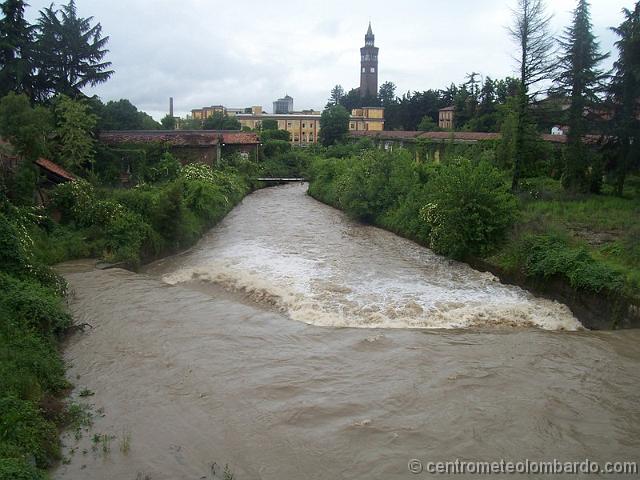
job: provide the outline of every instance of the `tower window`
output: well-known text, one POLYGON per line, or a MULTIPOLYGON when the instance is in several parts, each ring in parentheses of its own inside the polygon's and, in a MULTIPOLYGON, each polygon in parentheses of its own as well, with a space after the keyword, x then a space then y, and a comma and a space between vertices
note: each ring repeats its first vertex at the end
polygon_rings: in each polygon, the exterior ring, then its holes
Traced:
POLYGON ((375 68, 373 67, 371 67, 370 70, 371 73, 374 73, 375 72, 375 68))
POLYGON ((365 73, 366 70, 365 67, 362 67, 362 73, 365 73))

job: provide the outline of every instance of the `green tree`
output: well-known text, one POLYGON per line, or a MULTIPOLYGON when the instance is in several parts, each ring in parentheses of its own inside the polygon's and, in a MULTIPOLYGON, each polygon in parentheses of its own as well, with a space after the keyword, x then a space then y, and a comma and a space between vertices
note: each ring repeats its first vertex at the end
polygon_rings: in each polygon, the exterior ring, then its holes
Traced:
POLYGON ((342 86, 340 85, 335 85, 332 89, 330 93, 330 99, 329 97, 328 105, 337 105, 339 104, 341 99, 344 95, 344 90, 342 86))
POLYGON ((341 105, 335 105, 326 108, 322 113, 320 121, 320 141, 325 146, 329 146, 343 140, 348 133, 350 116, 348 111, 341 105))
POLYGON ((60 163, 72 170, 77 170, 82 167, 93 162, 94 156, 94 142, 92 133, 97 124, 98 118, 90 112, 89 104, 80 100, 75 100, 63 95, 54 98, 54 110, 56 118, 56 133, 58 141, 58 158, 60 163))
POLYGON ((142 130, 157 130, 162 128, 161 124, 154 119, 150 115, 143 111, 139 111, 138 114, 140 126, 142 130))
POLYGON ((174 130, 176 127, 177 121, 176 123, 176 118, 171 116, 168 113, 166 116, 161 119, 161 124, 164 129, 169 130, 174 130))
POLYGON ((514 22, 509 31, 512 38, 518 46, 519 83, 517 92, 515 144, 514 149, 514 164, 512 180, 512 190, 517 190, 523 167, 523 158, 525 150, 525 140, 527 125, 530 121, 530 102, 539 92, 534 89, 540 82, 549 78, 554 70, 553 57, 555 46, 553 38, 549 32, 549 25, 552 17, 545 13, 545 4, 543 0, 519 0, 514 15, 514 22))
POLYGON ((229 116, 220 112, 215 112, 214 114, 207 118, 202 122, 202 128, 209 130, 240 130, 241 126, 239 121, 234 117, 229 116))
POLYGON ((640 2, 636 2, 633 12, 627 9, 623 10, 625 19, 619 27, 611 29, 621 38, 615 43, 619 54, 614 66, 614 74, 609 93, 614 108, 613 129, 614 133, 618 140, 618 149, 616 161, 616 194, 622 196, 626 175, 633 166, 638 164, 640 157, 640 35, 640 2))
POLYGON ((427 115, 425 115, 418 126, 418 130, 423 131, 436 131, 440 130, 437 123, 435 122, 433 118, 427 115))
POLYGON ((48 109, 40 106, 32 107, 28 97, 23 94, 18 95, 12 92, 0 100, 0 136, 9 141, 18 151, 22 155, 30 160, 34 160, 41 156, 47 156, 50 152, 48 142, 48 138, 53 129, 53 119, 48 109))
POLYGON ((11 91, 18 93, 25 93, 32 98, 34 97, 34 27, 25 20, 24 15, 26 4, 23 0, 7 0, 0 5, 3 17, 0 21, 0 97, 7 95, 11 91))
POLYGON ((262 121, 261 126, 263 131, 266 130, 278 130, 278 124, 277 120, 271 119, 266 119, 262 121))
POLYGON ((281 140, 289 142, 291 141, 291 133, 286 130, 278 130, 280 129, 273 130, 270 129, 261 131, 261 138, 263 141, 276 140, 281 140))
POLYGON ((45 95, 60 93, 74 98, 80 96, 83 88, 106 82, 114 72, 110 70, 111 62, 103 61, 108 51, 105 47, 110 37, 103 37, 100 22, 92 26, 93 17, 82 18, 78 17, 75 1, 71 0, 59 10, 54 10, 53 5, 42 10, 38 23, 38 76, 40 85, 45 95))
POLYGON ((585 113, 592 110, 600 101, 598 95, 603 91, 605 74, 597 66, 610 55, 599 53, 599 47, 592 32, 588 1, 578 0, 577 6, 573 13, 573 24, 566 29, 561 42, 564 52, 560 59, 560 67, 556 81, 560 93, 570 98, 570 106, 568 112, 568 122, 567 147, 564 173, 562 178, 565 188, 575 191, 587 192, 591 185, 587 173, 590 154, 583 141, 583 136, 588 133, 591 124, 585 113))
POLYGON ((117 101, 109 101, 101 110, 100 115, 99 128, 102 130, 138 130, 143 129, 143 119, 142 115, 147 115, 138 110, 128 99, 121 99, 117 101))
POLYGON ((359 89, 351 89, 348 93, 344 94, 340 99, 340 103, 346 110, 350 111, 356 108, 360 108, 364 105, 362 96, 360 96, 359 89))
POLYGON ((395 92, 396 88, 395 83, 388 81, 382 84, 379 89, 379 95, 378 95, 381 105, 385 108, 396 102, 395 92))

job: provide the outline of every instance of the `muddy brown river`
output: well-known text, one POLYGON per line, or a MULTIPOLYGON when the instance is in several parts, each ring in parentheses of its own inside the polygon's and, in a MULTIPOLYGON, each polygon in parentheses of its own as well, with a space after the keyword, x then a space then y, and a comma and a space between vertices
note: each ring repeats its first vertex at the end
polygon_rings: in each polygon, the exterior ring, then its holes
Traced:
POLYGON ((73 291, 69 304, 77 322, 94 326, 71 337, 64 348, 75 399, 93 410, 93 426, 63 435, 67 460, 51 473, 55 479, 221 479, 226 463, 237 480, 360 479, 430 478, 430 474, 409 472, 408 461, 501 461, 541 460, 610 462, 640 460, 640 331, 596 332, 585 330, 566 306, 534 297, 519 288, 500 284, 494 277, 438 256, 427 249, 376 228, 355 224, 341 213, 306 196, 306 185, 297 184, 258 191, 249 196, 190 251, 150 264, 139 274, 117 269, 97 271, 88 260, 60 266, 73 291))

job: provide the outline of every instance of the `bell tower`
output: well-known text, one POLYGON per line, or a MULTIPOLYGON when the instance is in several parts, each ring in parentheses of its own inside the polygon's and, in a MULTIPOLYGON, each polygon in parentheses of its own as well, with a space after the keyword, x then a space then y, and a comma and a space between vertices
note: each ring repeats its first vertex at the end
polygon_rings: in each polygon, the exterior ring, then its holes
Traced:
POLYGON ((361 97, 371 96, 375 97, 378 93, 378 47, 374 46, 374 36, 370 21, 365 38, 365 46, 360 49, 361 53, 360 93, 361 97))

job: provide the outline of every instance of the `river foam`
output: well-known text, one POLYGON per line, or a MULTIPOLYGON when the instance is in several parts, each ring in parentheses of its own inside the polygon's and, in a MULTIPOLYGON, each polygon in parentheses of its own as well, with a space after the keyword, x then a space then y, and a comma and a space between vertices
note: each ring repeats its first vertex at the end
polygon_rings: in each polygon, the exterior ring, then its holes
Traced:
POLYGON ((564 304, 535 297, 518 287, 501 284, 493 275, 476 271, 464 264, 446 259, 412 242, 377 228, 353 223, 341 213, 306 196, 304 188, 297 185, 264 190, 251 195, 218 227, 213 230, 195 249, 180 258, 180 265, 164 264, 159 272, 165 282, 173 285, 194 282, 211 282, 230 291, 241 292, 255 301, 273 306, 297 321, 320 326, 371 328, 420 328, 443 329, 466 328, 516 328, 535 327, 550 330, 577 330, 583 328, 564 304))

